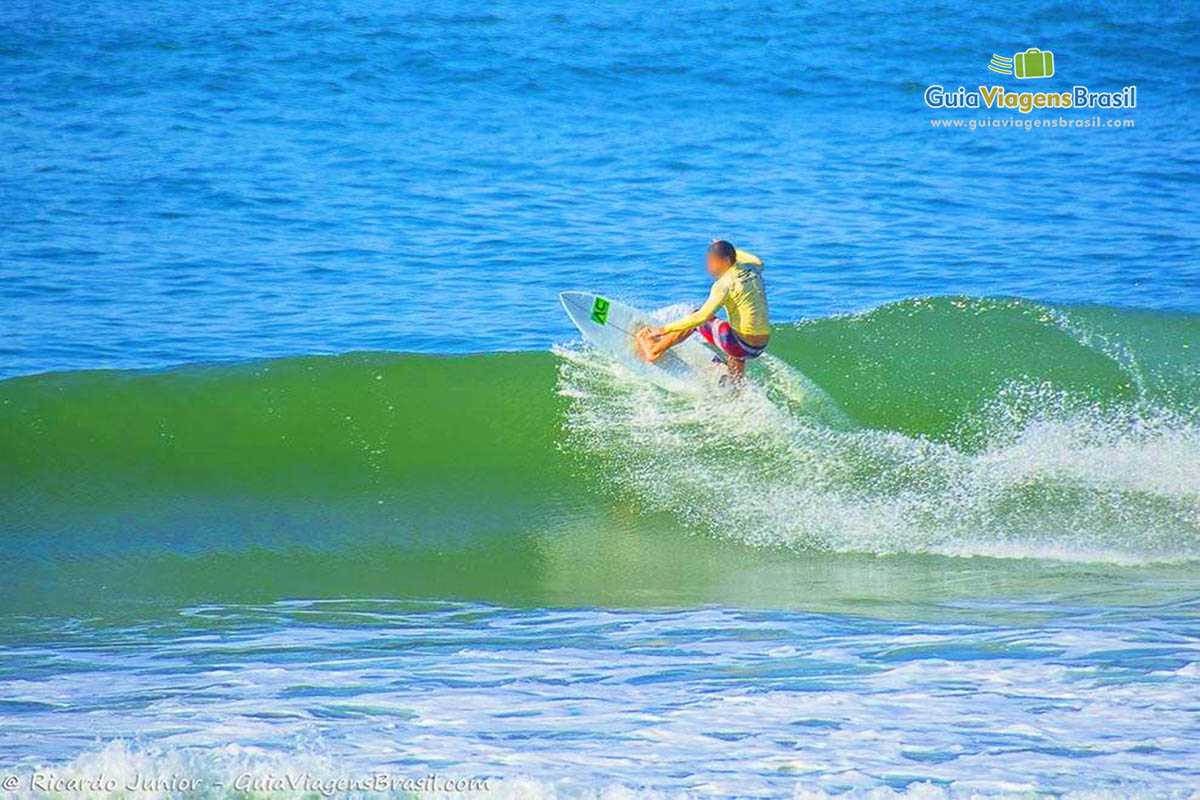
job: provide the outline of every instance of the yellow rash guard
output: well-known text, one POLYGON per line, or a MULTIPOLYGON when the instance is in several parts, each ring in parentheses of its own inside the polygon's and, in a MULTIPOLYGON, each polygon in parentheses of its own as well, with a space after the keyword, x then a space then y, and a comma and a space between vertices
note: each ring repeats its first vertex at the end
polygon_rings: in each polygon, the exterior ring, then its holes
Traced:
POLYGON ((706 302, 694 313, 670 323, 664 327, 664 333, 691 329, 703 323, 723 305, 726 310, 729 323, 737 333, 752 336, 764 336, 770 333, 767 302, 761 273, 762 261, 756 255, 740 250, 736 250, 737 262, 716 280, 706 302))

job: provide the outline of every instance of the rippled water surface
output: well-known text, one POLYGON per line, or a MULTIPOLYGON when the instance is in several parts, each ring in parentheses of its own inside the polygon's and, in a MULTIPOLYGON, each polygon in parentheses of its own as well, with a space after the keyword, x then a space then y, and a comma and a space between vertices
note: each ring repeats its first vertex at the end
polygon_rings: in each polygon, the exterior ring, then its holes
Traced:
POLYGON ((1097 4, 1082 12, 1049 1, 1021 7, 1020 16, 967 4, 869 9, 827 3, 804 8, 768 2, 676 6, 500 3, 287 5, 151 0, 112 6, 18 0, 0 9, 0 127, 4 229, 0 237, 0 323, 10 330, 0 360, 3 373, 368 349, 449 351, 542 348, 571 332, 554 299, 564 288, 595 287, 651 305, 703 296, 700 251, 712 234, 731 238, 767 259, 776 318, 784 320, 864 308, 908 296, 967 292, 1156 308, 1198 309, 1195 119, 1197 28, 1185 8, 1097 4), (1039 88, 1115 90, 1136 83, 1140 95, 1132 129, 932 130, 933 117, 1017 119, 1019 113, 933 112, 922 103, 924 87, 990 84, 989 57, 1033 45, 1055 51, 1058 74, 1039 88))

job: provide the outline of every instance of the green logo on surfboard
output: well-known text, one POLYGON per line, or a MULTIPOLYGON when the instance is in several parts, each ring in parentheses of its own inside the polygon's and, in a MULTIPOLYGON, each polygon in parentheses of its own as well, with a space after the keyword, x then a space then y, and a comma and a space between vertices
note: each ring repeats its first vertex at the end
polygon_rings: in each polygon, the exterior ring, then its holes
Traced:
POLYGON ((610 307, 610 302, 597 296, 594 301, 591 313, 591 319, 599 325, 605 325, 606 323, 610 307))

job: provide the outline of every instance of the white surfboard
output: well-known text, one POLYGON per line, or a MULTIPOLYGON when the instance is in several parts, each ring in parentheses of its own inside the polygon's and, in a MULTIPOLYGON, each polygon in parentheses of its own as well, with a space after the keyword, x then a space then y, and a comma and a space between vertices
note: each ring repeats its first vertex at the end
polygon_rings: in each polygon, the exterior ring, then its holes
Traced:
POLYGON ((669 350, 653 365, 643 360, 636 345, 636 332, 645 325, 661 325, 663 321, 618 301, 588 292, 569 291, 560 293, 560 299, 566 312, 588 343, 610 354, 629 370, 669 389, 699 389, 714 384, 725 369, 719 362, 714 363, 715 351, 708 348, 698 335, 693 335, 669 350))

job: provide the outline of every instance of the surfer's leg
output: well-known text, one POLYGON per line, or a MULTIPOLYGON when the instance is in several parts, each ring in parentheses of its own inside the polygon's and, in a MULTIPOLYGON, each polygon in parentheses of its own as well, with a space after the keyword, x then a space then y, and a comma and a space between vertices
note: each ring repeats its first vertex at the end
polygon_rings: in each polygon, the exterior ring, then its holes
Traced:
POLYGON ((727 322, 715 317, 711 317, 696 329, 708 344, 724 353, 727 359, 744 357, 745 354, 738 349, 736 337, 733 336, 732 329, 727 322))
POLYGON ((741 380, 744 374, 746 359, 759 356, 765 347, 753 347, 741 339, 727 322, 714 317, 709 319, 697 329, 705 340, 725 354, 730 377, 736 382, 741 380))

